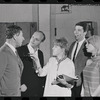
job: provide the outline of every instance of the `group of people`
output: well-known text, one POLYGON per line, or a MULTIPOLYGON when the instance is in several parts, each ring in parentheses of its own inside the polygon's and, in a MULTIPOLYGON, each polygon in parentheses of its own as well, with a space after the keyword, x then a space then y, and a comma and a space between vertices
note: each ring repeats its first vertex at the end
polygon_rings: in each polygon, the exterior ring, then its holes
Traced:
POLYGON ((44 58, 43 53, 39 48, 40 44, 46 39, 45 34, 41 31, 36 31, 32 36, 28 44, 22 46, 22 43, 24 39, 23 34, 21 27, 14 25, 7 27, 6 34, 6 41, 2 47, 0 49, 0 96, 26 96, 31 97, 37 96, 50 97, 77 97, 86 96, 90 97, 95 96, 100 96, 100 43, 100 36, 96 35, 90 36, 90 37, 86 39, 87 30, 87 26, 85 22, 80 22, 75 25, 74 35, 76 40, 72 43, 70 47, 68 49, 68 42, 66 38, 64 37, 58 38, 60 39, 55 39, 53 48, 52 49, 52 57, 50 57, 48 62, 44 66, 44 58))

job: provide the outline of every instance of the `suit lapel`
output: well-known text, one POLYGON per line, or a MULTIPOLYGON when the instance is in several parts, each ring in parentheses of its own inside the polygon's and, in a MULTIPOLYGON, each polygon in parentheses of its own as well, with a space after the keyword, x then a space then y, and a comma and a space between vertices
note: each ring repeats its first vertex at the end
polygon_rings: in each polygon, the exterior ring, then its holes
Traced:
POLYGON ((13 57, 18 63, 18 65, 20 69, 20 73, 22 74, 23 66, 23 64, 19 56, 19 60, 18 58, 9 46, 5 44, 6 45, 4 45, 6 49, 13 57))
POLYGON ((38 49, 38 57, 40 61, 40 51, 38 49))
POLYGON ((38 57, 41 65, 43 68, 44 62, 42 52, 39 50, 38 51, 38 57))
POLYGON ((84 41, 80 48, 76 57, 76 59, 80 57, 82 56, 80 56, 83 51, 84 46, 85 42, 86 41, 84 41))
POLYGON ((16 57, 17 57, 17 60, 20 70, 21 75, 24 67, 23 63, 20 58, 18 54, 16 57))
MULTIPOLYGON (((79 50, 77 55, 75 59, 79 58, 81 54, 81 52, 83 52, 84 45, 86 41, 84 41, 79 50)), ((73 48, 74 48, 75 43, 74 41, 69 50, 69 58, 71 58, 73 48)))
POLYGON ((28 54, 29 52, 28 45, 25 45, 25 53, 28 54))

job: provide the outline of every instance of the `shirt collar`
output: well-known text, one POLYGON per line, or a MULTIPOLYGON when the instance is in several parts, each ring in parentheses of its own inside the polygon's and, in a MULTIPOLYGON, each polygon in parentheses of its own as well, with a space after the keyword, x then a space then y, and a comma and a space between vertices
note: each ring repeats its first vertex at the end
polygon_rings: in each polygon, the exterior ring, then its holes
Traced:
POLYGON ((4 43, 9 46, 16 55, 15 51, 16 53, 16 51, 15 47, 10 44, 7 42, 4 43))
POLYGON ((65 57, 59 60, 58 61, 57 57, 55 57, 59 65, 63 60, 64 60, 68 57, 66 55, 65 57))
POLYGON ((27 45, 30 53, 34 53, 38 51, 39 48, 38 47, 36 51, 34 51, 34 48, 29 44, 27 45))
POLYGON ((79 44, 82 44, 86 39, 85 38, 81 41, 79 41, 79 44))

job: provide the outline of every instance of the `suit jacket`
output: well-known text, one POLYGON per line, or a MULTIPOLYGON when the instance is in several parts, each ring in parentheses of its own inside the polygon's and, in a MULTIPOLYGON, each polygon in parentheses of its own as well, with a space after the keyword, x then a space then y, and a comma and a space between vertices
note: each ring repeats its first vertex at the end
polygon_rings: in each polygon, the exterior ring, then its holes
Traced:
POLYGON ((20 81, 23 69, 23 65, 21 61, 19 63, 19 60, 12 50, 8 45, 4 44, 0 49, 0 96, 20 96, 21 94, 20 88, 21 84, 21 83, 20 81))
MULTIPOLYGON (((86 64, 86 62, 88 58, 87 52, 85 50, 85 43, 87 42, 84 41, 80 48, 80 50, 79 50, 77 55, 74 61, 75 67, 75 71, 76 75, 80 75, 84 68, 86 64)), ((69 49, 69 54, 68 55, 70 59, 71 57, 72 51, 75 44, 75 42, 73 42, 69 49)))
MULTIPOLYGON (((45 78, 41 77, 38 77, 38 76, 33 67, 34 67, 32 59, 28 56, 29 51, 27 45, 24 45, 24 46, 17 48, 18 53, 23 62, 24 66, 24 68, 21 80, 23 85, 24 83, 27 87, 27 90, 21 94, 23 95, 21 96, 42 96, 43 94, 43 87, 45 82, 45 78)), ((38 50, 38 55, 40 62, 41 66, 45 65, 44 64, 44 59, 43 54, 41 50, 38 50)))

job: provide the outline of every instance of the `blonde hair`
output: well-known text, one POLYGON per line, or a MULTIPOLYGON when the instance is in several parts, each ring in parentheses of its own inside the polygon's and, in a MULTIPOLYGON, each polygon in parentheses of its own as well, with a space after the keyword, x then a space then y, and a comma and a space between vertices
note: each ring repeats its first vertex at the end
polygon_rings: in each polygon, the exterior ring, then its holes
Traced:
POLYGON ((100 55, 100 36, 96 35, 94 35, 90 37, 86 40, 95 47, 96 51, 96 55, 100 55))
POLYGON ((68 42, 66 38, 65 37, 61 37, 61 38, 55 40, 54 43, 55 44, 59 46, 60 46, 60 47, 65 49, 65 55, 67 55, 68 51, 68 42))

